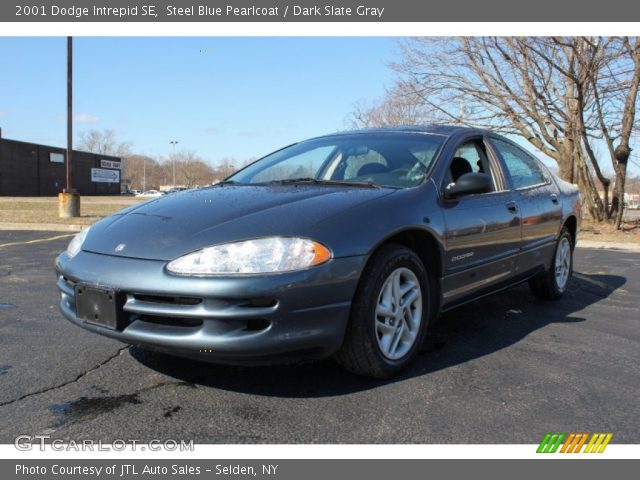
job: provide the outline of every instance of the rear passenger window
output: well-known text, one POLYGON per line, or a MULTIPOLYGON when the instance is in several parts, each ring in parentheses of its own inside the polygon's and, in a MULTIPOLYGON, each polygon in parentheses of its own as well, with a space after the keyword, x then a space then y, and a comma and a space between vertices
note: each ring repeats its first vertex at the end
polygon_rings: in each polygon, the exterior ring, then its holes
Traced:
POLYGON ((541 168, 536 160, 518 148, 506 142, 492 138, 493 143, 503 159, 506 168, 511 178, 512 185, 514 189, 523 188, 545 183, 546 179, 541 168))

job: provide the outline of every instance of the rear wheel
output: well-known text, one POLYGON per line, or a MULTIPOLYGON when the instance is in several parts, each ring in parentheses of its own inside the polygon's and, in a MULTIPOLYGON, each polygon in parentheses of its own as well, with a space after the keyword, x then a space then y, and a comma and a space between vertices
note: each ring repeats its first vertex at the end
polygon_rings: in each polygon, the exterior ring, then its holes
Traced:
POLYGON ((422 345, 429 318, 430 306, 429 279, 423 264, 414 252, 402 246, 391 245, 383 247, 372 257, 363 274, 353 302, 351 316, 343 344, 335 359, 348 370, 361 375, 379 378, 389 378, 408 366, 414 359, 422 345))
POLYGON ((557 242, 552 264, 548 271, 543 272, 532 279, 529 283, 532 292, 538 299, 547 300, 555 300, 560 298, 566 290, 573 272, 573 239, 568 229, 564 227, 557 242))

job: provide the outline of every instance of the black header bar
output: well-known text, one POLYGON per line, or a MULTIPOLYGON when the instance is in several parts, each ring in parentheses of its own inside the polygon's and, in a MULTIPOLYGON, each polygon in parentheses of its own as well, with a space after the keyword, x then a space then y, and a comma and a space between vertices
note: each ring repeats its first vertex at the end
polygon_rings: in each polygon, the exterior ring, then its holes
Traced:
POLYGON ((640 22, 640 3, 627 0, 458 0, 454 1, 438 0, 336 0, 328 2, 308 0, 190 0, 22 0, 6 1, 0 2, 0 22, 311 22, 533 22, 640 22))

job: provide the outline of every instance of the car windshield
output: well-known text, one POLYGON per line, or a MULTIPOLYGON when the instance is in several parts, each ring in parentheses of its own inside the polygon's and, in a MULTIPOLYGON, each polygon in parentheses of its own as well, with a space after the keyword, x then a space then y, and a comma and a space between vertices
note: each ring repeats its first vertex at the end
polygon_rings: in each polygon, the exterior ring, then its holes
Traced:
POLYGON ((269 155, 255 162, 228 178, 226 183, 238 184, 303 183, 374 186, 401 188, 411 187, 419 184, 423 179, 444 140, 444 136, 428 134, 352 134, 331 136, 302 142, 285 148, 269 155))

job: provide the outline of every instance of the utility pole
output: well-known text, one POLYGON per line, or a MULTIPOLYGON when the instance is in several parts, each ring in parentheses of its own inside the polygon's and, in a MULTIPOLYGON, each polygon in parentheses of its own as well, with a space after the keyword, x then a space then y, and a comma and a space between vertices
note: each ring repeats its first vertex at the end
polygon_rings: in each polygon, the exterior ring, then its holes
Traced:
POLYGON ((66 192, 72 193, 72 154, 73 150, 72 146, 73 124, 72 118, 73 108, 73 43, 72 37, 67 37, 67 129, 66 182, 66 192))
POLYGON ((172 187, 176 187, 176 179, 175 160, 175 151, 176 145, 180 142, 173 140, 169 142, 171 143, 173 147, 173 153, 172 157, 173 169, 173 183, 172 187))
POLYGON ((73 43, 73 39, 70 35, 67 39, 67 137, 66 164, 66 188, 59 195, 59 216, 63 218, 80 217, 80 196, 73 190, 73 173, 72 164, 73 142, 73 43))
POLYGON ((145 192, 146 190, 146 158, 143 157, 143 187, 142 192, 145 192))

